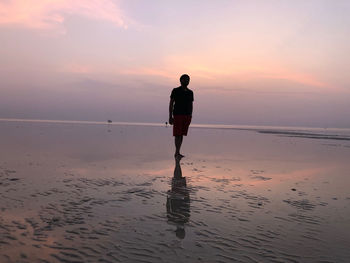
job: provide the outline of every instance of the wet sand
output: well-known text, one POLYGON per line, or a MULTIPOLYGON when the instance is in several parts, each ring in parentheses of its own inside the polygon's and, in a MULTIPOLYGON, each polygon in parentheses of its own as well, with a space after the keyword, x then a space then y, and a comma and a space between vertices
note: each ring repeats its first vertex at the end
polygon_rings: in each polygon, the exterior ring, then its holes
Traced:
POLYGON ((184 141, 183 152, 186 156, 177 164, 173 158, 173 144, 170 127, 87 124, 78 123, 12 122, 0 121, 0 262, 350 262, 350 190, 350 146, 349 133, 301 131, 220 129, 192 128, 184 141))

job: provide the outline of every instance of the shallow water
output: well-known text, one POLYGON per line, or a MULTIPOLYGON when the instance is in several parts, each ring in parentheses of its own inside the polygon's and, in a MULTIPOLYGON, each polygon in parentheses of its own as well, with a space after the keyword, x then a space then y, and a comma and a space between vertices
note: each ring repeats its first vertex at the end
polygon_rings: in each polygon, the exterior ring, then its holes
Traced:
MULTIPOLYGON (((184 139, 183 152, 186 156, 177 165, 173 157, 173 142, 171 136, 171 128, 150 126, 106 125, 74 123, 0 122, 0 210, 0 262, 350 262, 350 235, 348 230, 350 222, 350 141, 333 139, 326 136, 287 137, 280 133, 225 129, 191 129, 188 137, 184 139)), ((350 134, 342 134, 343 139, 350 134)))

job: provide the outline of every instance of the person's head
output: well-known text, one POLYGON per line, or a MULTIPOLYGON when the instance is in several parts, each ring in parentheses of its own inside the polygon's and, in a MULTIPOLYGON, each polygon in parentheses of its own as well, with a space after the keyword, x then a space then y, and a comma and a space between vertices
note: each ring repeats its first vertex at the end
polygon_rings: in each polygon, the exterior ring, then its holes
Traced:
POLYGON ((183 74, 180 78, 181 87, 182 86, 187 87, 190 81, 190 79, 189 75, 185 74, 183 74))
POLYGON ((177 229, 175 231, 177 238, 182 239, 184 239, 186 235, 186 233, 184 227, 185 226, 177 226, 177 229))

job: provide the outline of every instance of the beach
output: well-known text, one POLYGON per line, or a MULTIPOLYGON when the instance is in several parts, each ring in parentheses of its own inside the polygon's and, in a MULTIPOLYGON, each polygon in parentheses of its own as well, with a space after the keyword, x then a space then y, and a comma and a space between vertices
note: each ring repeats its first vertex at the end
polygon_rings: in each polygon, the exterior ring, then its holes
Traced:
POLYGON ((2 120, 0 124, 0 262, 338 262, 350 262, 350 190, 350 130, 309 129, 299 130, 255 128, 243 129, 234 129, 211 126, 192 127, 184 141, 182 152, 186 157, 175 163, 172 126, 87 123, 73 122, 69 123, 8 121, 2 120), (175 169, 177 178, 173 179, 175 169))

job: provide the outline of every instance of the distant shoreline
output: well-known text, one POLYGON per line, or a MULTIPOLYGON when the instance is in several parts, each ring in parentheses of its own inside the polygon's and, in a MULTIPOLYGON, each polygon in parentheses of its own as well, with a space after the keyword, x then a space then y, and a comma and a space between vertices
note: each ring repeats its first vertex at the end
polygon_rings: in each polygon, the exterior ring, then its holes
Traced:
MULTIPOLYGON (((283 131, 288 131, 286 135, 290 134, 290 131, 309 131, 325 133, 332 132, 350 132, 350 128, 326 128, 308 127, 286 126, 280 126, 246 125, 238 125, 216 124, 191 124, 191 128, 217 129, 226 129, 243 130, 256 131, 262 133, 267 133, 271 134, 275 133, 280 134, 284 133, 283 131), (280 131, 282 132, 273 132, 275 131, 280 131)), ((105 122, 101 121, 90 121, 68 120, 57 120, 35 119, 28 119, 6 118, 0 118, 0 122, 20 122, 43 123, 71 124, 80 124, 111 125, 116 125, 139 126, 147 126, 164 127, 165 123, 139 122, 124 122, 114 121, 110 123, 106 120, 105 122)))

